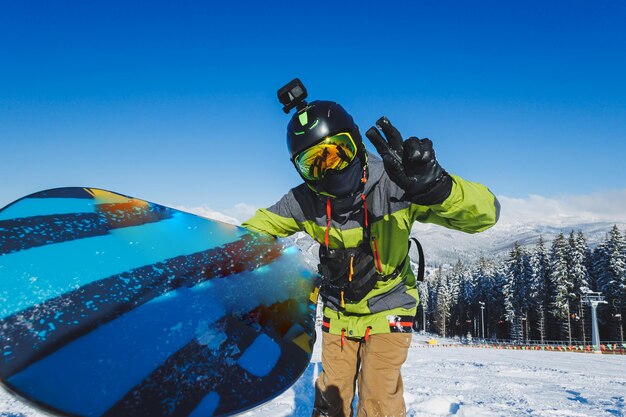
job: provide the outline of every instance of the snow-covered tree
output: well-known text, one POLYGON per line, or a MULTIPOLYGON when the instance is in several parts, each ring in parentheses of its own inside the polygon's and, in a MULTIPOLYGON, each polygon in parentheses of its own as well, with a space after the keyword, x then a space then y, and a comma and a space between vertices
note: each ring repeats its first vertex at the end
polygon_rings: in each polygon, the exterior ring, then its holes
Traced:
POLYGON ((480 337, 476 323, 475 299, 476 287, 475 277, 464 268, 460 281, 458 303, 459 320, 461 325, 460 332, 461 335, 467 335, 468 333, 476 337, 480 337))
POLYGON ((536 246, 530 255, 529 261, 531 274, 530 291, 529 297, 531 302, 530 315, 535 328, 537 336, 542 343, 547 337, 547 327, 548 313, 550 305, 549 263, 549 256, 545 247, 545 243, 541 235, 536 246))
POLYGON ((570 318, 574 320, 577 324, 572 330, 578 340, 586 338, 585 329, 585 318, 581 295, 583 289, 589 288, 589 272, 587 268, 588 262, 588 247, 584 235, 580 231, 576 236, 572 230, 568 239, 569 249, 567 255, 567 259, 569 279, 572 283, 572 289, 569 295, 569 304, 570 318))
POLYGON ((430 321, 441 334, 465 336, 469 333, 476 336, 482 336, 481 313, 484 313, 485 337, 550 340, 590 339, 590 325, 588 308, 581 305, 581 288, 601 291, 611 305, 599 309, 601 330, 601 337, 620 340, 619 314, 626 318, 626 237, 614 226, 603 242, 591 251, 583 232, 570 233, 567 239, 562 232, 553 241, 549 250, 542 236, 531 251, 516 243, 506 259, 489 259, 481 256, 474 264, 464 265, 460 260, 452 267, 440 268, 430 275, 427 283, 420 287, 420 295, 430 321))
POLYGON ((516 242, 507 259, 506 282, 503 289, 504 293, 506 316, 507 321, 511 324, 511 338, 520 342, 524 339, 525 329, 525 322, 528 317, 528 312, 530 308, 530 292, 531 272, 527 254, 523 248, 516 242))
POLYGON ((621 336, 619 326, 621 321, 616 318, 616 314, 624 314, 626 311, 626 242, 616 225, 611 230, 607 235, 606 240, 598 247, 594 253, 594 271, 596 275, 598 290, 602 292, 608 302, 608 306, 602 314, 609 327, 609 337, 613 340, 618 340, 621 336))
POLYGON ((458 259, 451 271, 446 274, 448 278, 448 285, 451 293, 450 314, 450 331, 456 334, 461 333, 462 329, 461 321, 462 317, 460 299, 461 284, 463 280, 463 276, 465 275, 463 263, 458 259))
POLYGON ((440 266, 435 273, 433 283, 436 296, 435 300, 435 323, 440 334, 445 337, 447 333, 447 329, 454 297, 452 286, 450 284, 450 280, 448 275, 444 273, 442 267, 440 266))
MULTIPOLYGON (((473 304, 477 326, 481 326, 481 313, 480 302, 485 303, 484 315, 485 337, 505 337, 508 336, 500 331, 504 328, 499 324, 505 318, 503 288, 506 274, 505 275, 503 268, 493 261, 483 257, 481 257, 471 270, 471 279, 475 283, 474 300, 473 304)), ((480 334, 479 328, 476 333, 480 334)))
POLYGON ((556 238, 552 244, 550 270, 550 281, 552 289, 551 312, 555 324, 561 331, 561 336, 571 340, 571 326, 569 304, 569 298, 573 287, 573 283, 570 279, 567 262, 569 245, 562 232, 556 238))

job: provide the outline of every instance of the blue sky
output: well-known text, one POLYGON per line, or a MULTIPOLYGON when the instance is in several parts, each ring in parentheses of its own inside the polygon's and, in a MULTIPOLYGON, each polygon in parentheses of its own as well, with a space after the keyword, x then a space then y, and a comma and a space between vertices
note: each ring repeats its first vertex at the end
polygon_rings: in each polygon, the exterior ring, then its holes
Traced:
POLYGON ((288 160, 285 142, 286 117, 276 99, 276 89, 297 75, 307 86, 312 99, 335 99, 350 111, 364 132, 384 113, 406 135, 432 138, 441 164, 451 172, 486 184, 497 194, 523 199, 532 194, 547 196, 587 194, 626 189, 626 2, 602 1, 504 1, 293 2, 145 2, 23 1, 0 4, 0 206, 29 193, 48 188, 79 185, 105 188, 169 205, 206 206, 226 211, 240 201, 257 207, 270 205, 300 180, 288 160))

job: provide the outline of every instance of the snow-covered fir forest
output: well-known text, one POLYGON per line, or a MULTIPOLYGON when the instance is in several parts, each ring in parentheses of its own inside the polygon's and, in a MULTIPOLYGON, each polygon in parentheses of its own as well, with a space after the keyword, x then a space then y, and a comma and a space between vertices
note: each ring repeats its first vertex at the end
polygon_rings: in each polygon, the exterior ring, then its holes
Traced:
POLYGON ((520 342, 534 341, 541 342, 559 341, 573 344, 591 341, 591 308, 584 305, 581 296, 587 290, 600 292, 608 302, 597 309, 601 341, 622 341, 625 333, 626 303, 626 236, 617 226, 613 226, 603 241, 591 249, 583 232, 573 232, 550 237, 551 244, 540 237, 534 246, 524 247, 516 243, 504 259, 479 258, 476 263, 468 264, 458 261, 453 267, 437 267, 418 288, 422 299, 416 325, 425 330, 445 336, 482 338, 481 306, 484 322, 484 337, 491 339, 508 339, 520 342))

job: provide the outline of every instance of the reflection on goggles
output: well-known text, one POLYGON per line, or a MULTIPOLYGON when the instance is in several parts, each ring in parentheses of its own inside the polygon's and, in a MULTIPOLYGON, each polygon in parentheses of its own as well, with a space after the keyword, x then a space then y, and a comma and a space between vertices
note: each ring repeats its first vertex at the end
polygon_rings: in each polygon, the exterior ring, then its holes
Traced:
POLYGON ((302 152, 295 157, 294 162, 297 169, 305 179, 312 180, 319 180, 323 178, 327 170, 341 170, 347 167, 354 159, 358 149, 349 133, 340 133, 329 137, 302 152))

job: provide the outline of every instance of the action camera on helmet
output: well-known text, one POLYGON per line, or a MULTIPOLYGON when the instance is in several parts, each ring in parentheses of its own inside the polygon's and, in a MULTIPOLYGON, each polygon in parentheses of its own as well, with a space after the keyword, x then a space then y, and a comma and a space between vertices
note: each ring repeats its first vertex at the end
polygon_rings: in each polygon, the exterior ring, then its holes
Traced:
POLYGON ((277 93, 279 101, 283 104, 283 111, 288 114, 294 107, 300 109, 306 107, 307 103, 305 100, 307 97, 307 90, 301 81, 297 77, 279 89, 277 93))

